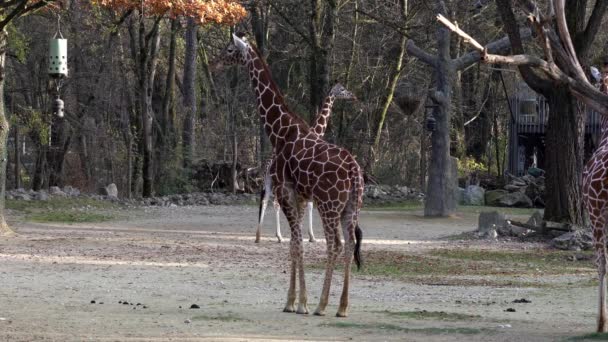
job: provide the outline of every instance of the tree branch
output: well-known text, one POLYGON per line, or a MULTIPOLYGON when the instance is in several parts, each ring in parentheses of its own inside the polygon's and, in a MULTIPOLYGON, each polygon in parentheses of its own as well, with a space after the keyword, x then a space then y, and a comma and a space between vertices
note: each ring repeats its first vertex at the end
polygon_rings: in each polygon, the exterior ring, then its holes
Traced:
POLYGON ((423 50, 417 46, 413 40, 409 39, 406 45, 406 50, 408 54, 413 56, 417 58, 423 62, 433 67, 437 65, 438 62, 436 57, 423 50))

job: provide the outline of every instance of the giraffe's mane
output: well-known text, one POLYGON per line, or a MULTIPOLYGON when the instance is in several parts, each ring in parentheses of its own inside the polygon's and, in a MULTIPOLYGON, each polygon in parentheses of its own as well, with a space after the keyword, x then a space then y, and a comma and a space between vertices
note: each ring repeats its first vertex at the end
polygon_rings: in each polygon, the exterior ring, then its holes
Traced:
POLYGON ((291 110, 289 108, 280 89, 274 80, 270 69, 268 65, 264 59, 261 53, 256 46, 250 43, 249 45, 257 56, 260 61, 264 71, 267 73, 269 80, 270 84, 273 88, 275 92, 275 95, 285 108, 286 112, 292 117, 294 121, 303 126, 308 133, 310 127, 302 118, 291 110))

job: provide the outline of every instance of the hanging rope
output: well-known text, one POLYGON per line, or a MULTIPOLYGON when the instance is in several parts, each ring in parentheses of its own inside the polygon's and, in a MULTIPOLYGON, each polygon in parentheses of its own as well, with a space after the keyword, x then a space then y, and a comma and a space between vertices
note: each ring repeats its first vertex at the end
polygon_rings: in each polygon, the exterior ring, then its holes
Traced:
POLYGON ((62 39, 64 39, 64 38, 61 32, 60 22, 61 18, 60 14, 58 14, 57 17, 57 31, 53 37, 54 40, 59 34, 59 37, 62 39))

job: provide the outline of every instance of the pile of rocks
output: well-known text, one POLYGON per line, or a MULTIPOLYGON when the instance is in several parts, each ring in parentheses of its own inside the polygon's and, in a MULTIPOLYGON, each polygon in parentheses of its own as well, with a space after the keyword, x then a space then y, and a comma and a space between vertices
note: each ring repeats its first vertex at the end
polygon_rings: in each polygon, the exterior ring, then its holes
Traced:
POLYGON ((210 193, 196 192, 198 193, 179 194, 141 199, 139 204, 150 206, 178 206, 201 205, 223 205, 246 204, 255 203, 258 199, 259 195, 255 194, 240 193, 238 194, 214 192, 216 193, 210 193))
POLYGON ((364 192, 364 203, 382 204, 417 201, 422 201, 424 198, 424 194, 416 190, 416 189, 405 186, 400 186, 378 185, 371 184, 369 185, 365 185, 364 192))
POLYGON ((530 175, 526 175, 521 177, 513 177, 509 183, 503 189, 491 190, 486 190, 479 186, 475 185, 470 185, 465 188, 459 188, 459 203, 465 205, 482 205, 502 207, 514 207, 529 208, 533 207, 544 208, 545 179, 544 176, 537 177, 530 175))
POLYGON ((62 189, 56 186, 52 186, 54 187, 50 187, 48 191, 44 190, 35 191, 30 189, 31 190, 26 190, 22 188, 11 190, 6 190, 6 199, 11 199, 27 201, 37 200, 42 201, 47 201, 53 197, 77 197, 82 195, 80 191, 76 188, 70 186, 66 186, 62 189))
POLYGON ((590 230, 584 228, 571 225, 543 221, 543 216, 542 212, 538 211, 531 216, 526 223, 517 222, 508 218, 503 214, 496 211, 479 213, 478 228, 475 233, 477 237, 489 239, 495 239, 502 237, 518 238, 524 240, 531 238, 538 240, 550 241, 551 245, 557 249, 568 250, 587 250, 592 248, 593 237, 590 230))

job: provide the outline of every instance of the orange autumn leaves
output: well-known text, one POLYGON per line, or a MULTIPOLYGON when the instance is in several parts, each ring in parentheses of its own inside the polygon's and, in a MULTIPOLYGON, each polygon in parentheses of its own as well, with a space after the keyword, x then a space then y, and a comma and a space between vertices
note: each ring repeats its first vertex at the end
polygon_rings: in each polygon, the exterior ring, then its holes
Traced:
POLYGON ((197 19, 202 25, 211 22, 220 24, 233 25, 242 20, 247 14, 245 9, 235 0, 92 0, 93 3, 118 11, 135 9, 136 10, 141 9, 143 4, 144 15, 167 15, 173 18, 180 16, 191 17, 197 19))

